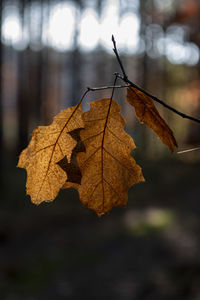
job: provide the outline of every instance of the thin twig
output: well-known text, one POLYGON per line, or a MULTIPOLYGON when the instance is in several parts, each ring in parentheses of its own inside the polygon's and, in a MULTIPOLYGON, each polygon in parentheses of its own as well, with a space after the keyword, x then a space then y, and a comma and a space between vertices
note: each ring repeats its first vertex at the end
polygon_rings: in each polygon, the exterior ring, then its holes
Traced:
MULTIPOLYGON (((92 88, 94 87, 87 87, 87 88, 83 94, 78 104, 79 107, 86 96, 90 91, 96 91, 109 89, 122 88, 126 88, 132 85, 128 84, 125 84, 127 85, 117 85, 119 86, 114 85, 110 86, 96 87, 92 88)), ((118 77, 118 74, 116 72, 115 77, 115 83, 118 77)))
POLYGON ((113 50, 117 58, 119 64, 122 71, 124 80, 127 80, 128 78, 125 71, 122 63, 117 50, 116 43, 114 37, 114 35, 112 35, 112 41, 114 46, 113 50))
POLYGON ((177 154, 183 154, 189 152, 200 150, 200 147, 196 147, 198 148, 195 148, 184 150, 177 152, 177 154))
POLYGON ((191 120, 195 122, 200 123, 200 120, 191 116, 185 114, 177 110, 171 106, 167 104, 163 101, 152 95, 144 90, 140 87, 135 84, 129 80, 125 72, 121 59, 120 59, 116 45, 116 44, 113 34, 112 36, 112 40, 114 47, 113 51, 114 51, 115 54, 118 62, 122 71, 123 76, 118 73, 115 73, 118 78, 120 78, 126 83, 140 91, 149 97, 156 102, 157 102, 162 105, 166 108, 170 110, 183 118, 185 118, 191 120))
POLYGON ((88 87, 86 88, 90 91, 96 91, 109 89, 118 88, 126 88, 132 85, 128 84, 128 85, 124 85, 116 86, 112 85, 114 86, 108 86, 98 87, 90 88, 92 87, 88 87))

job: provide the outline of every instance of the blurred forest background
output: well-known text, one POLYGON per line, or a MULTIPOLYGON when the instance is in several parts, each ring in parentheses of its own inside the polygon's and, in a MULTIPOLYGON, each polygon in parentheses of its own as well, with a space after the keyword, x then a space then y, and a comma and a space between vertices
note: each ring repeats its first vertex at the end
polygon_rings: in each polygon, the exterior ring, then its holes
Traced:
MULTIPOLYGON (((68 299, 114 299, 137 300, 200 299, 200 219, 199 150, 182 154, 171 154, 150 130, 136 120, 133 110, 125 101, 125 91, 116 91, 115 98, 122 107, 122 113, 127 121, 126 129, 134 138, 137 148, 133 154, 142 168, 147 182, 134 187, 130 190, 127 208, 115 208, 110 214, 98 219, 94 213, 83 208, 74 189, 62 191, 59 196, 53 203, 45 203, 37 207, 31 204, 30 199, 25 196, 25 171, 16 168, 19 152, 28 145, 32 130, 39 125, 48 125, 60 110, 78 103, 87 86, 95 87, 113 84, 113 73, 120 70, 112 50, 111 34, 114 34, 119 52, 130 80, 182 112, 200 119, 200 2, 195 0, 77 0, 70 1, 46 0, 0 0, 0 178, 1 182, 0 201, 0 299, 11 300, 68 299)), ((200 131, 199 124, 183 119, 160 106, 156 106, 174 132, 180 150, 194 148, 200 146, 200 131)), ((111 95, 109 91, 90 92, 84 104, 84 109, 88 109, 86 102, 111 95)))

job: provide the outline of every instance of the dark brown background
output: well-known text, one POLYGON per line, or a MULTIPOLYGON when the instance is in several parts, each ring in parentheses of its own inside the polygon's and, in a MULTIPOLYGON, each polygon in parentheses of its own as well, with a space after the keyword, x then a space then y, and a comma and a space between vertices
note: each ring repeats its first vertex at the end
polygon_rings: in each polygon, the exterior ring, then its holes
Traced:
MULTIPOLYGON (((62 53, 44 45, 39 52, 34 50, 32 36, 31 41, 24 50, 19 51, 3 42, 3 35, 0 47, 0 161, 1 165, 0 214, 0 300, 81 299, 150 300, 187 299, 196 300, 200 298, 200 209, 199 158, 200 150, 180 155, 176 154, 171 155, 165 147, 150 130, 137 122, 132 111, 124 101, 124 91, 119 91, 115 97, 122 106, 122 112, 127 120, 127 130, 134 138, 137 147, 133 155, 142 167, 147 182, 134 187, 130 190, 127 208, 116 208, 109 214, 99 219, 94 213, 82 207, 76 191, 72 190, 61 191, 54 203, 44 203, 37 207, 33 205, 25 194, 25 171, 16 168, 19 153, 29 142, 32 130, 37 126, 49 124, 55 114, 65 107, 76 104, 87 86, 100 86, 112 83, 114 71, 120 71, 115 57, 100 46, 90 53, 81 51, 77 43, 78 30, 76 30, 73 49, 62 53)), ((184 34, 183 43, 193 43, 199 51, 200 41, 199 31, 200 9, 199 2, 194 0, 168 1, 168 8, 161 6, 164 1, 140 0, 138 14, 140 20, 140 41, 145 47, 143 52, 130 55, 123 52, 121 57, 130 79, 169 104, 184 112, 200 119, 200 81, 199 62, 191 66, 185 62, 177 64, 170 62, 167 56, 158 54, 156 44, 161 33, 165 38, 171 33, 178 42, 179 37, 177 33, 180 28, 184 34)), ((157 105, 159 110, 174 131, 180 150, 198 147, 200 143, 200 135, 199 124, 185 120, 157 105)), ((51 10, 53 5, 60 1, 15 1, 1 0, 0 23, 2 24, 6 8, 14 5, 18 11, 23 26, 29 26, 30 32, 34 32, 35 23, 30 21, 34 16, 34 3, 38 4, 41 10, 39 19, 40 24, 47 22, 49 16, 43 17, 44 4, 51 10), (24 17, 28 9, 29 19, 24 17)), ((106 1, 73 1, 81 16, 85 8, 94 7, 100 16, 106 1)), ((134 1, 120 1, 120 17, 134 9, 134 1)), ((109 90, 88 95, 87 101, 109 96, 109 90)), ((42 26, 38 26, 41 30, 37 42, 41 47, 42 26)))

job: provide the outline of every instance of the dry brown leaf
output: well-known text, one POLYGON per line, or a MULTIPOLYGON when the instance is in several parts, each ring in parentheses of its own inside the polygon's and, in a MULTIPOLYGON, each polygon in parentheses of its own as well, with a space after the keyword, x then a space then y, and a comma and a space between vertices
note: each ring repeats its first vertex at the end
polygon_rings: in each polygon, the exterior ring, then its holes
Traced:
POLYGON ((85 145, 86 149, 86 153, 77 153, 77 159, 82 175, 81 185, 78 188, 81 202, 87 207, 95 211, 99 216, 110 211, 114 206, 125 206, 128 196, 128 189, 133 185, 144 180, 141 169, 136 163, 134 159, 131 157, 130 153, 135 147, 134 141, 124 130, 125 121, 120 114, 120 106, 115 102, 108 99, 104 99, 97 101, 90 103, 91 110, 83 114, 85 128, 81 133, 81 138, 85 145))
POLYGON ((33 131, 32 138, 27 148, 22 151, 19 158, 18 167, 26 169, 27 173, 26 191, 31 197, 32 203, 39 204, 43 201, 53 201, 61 188, 67 179, 67 174, 56 163, 66 156, 69 161, 70 161, 73 150, 77 143, 76 139, 68 133, 77 128, 83 128, 84 126, 82 118, 82 110, 81 106, 74 106, 60 112, 54 119, 53 123, 48 126, 40 126, 33 131))
POLYGON ((156 108, 152 99, 140 91, 133 87, 129 87, 127 90, 127 101, 133 106, 134 106, 137 117, 138 118, 140 122, 144 122, 145 123, 154 130, 163 143, 167 145, 172 152, 174 151, 174 147, 178 145, 175 139, 172 131, 166 123, 161 117, 157 109, 156 108))

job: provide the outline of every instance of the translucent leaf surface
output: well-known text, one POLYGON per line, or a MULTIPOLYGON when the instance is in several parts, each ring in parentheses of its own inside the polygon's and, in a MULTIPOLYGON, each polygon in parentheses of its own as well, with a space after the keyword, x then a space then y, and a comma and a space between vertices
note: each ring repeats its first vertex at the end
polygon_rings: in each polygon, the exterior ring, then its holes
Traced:
POLYGON ((174 151, 174 147, 178 145, 177 144, 172 131, 166 123, 161 117, 159 113, 154 104, 152 99, 140 91, 133 87, 129 87, 127 90, 127 101, 133 106, 134 106, 137 117, 141 123, 142 122, 143 122, 147 125, 154 130, 154 131, 165 145, 167 145, 172 152, 174 151))
POLYGON ((82 113, 81 106, 74 106, 60 112, 54 119, 53 123, 48 126, 40 126, 33 131, 32 138, 27 148, 23 150, 19 158, 18 167, 25 168, 27 172, 27 179, 26 188, 27 194, 29 194, 33 203, 38 204, 44 201, 52 201, 57 195, 60 189, 67 180, 67 175, 57 163, 65 157, 70 161, 73 149, 74 149, 77 143, 76 139, 69 134, 72 130, 79 128, 83 128, 82 113))
POLYGON ((113 100, 104 99, 90 103, 91 110, 83 114, 83 119, 85 124, 85 128, 81 133, 81 140, 85 143, 86 153, 77 153, 77 159, 82 175, 81 185, 78 188, 81 202, 87 207, 94 210, 99 216, 109 211, 115 206, 125 206, 128 198, 128 189, 133 185, 144 180, 141 169, 136 163, 130 154, 130 153, 135 147, 134 141, 124 130, 125 121, 120 114, 120 106, 113 100))

